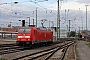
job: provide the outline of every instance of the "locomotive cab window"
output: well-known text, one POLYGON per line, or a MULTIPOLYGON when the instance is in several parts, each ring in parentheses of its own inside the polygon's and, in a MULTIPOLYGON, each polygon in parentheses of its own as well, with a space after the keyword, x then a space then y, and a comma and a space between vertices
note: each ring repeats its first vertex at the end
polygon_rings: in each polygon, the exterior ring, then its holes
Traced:
POLYGON ((32 29, 28 28, 20 28, 19 32, 22 33, 30 33, 30 30, 32 29))

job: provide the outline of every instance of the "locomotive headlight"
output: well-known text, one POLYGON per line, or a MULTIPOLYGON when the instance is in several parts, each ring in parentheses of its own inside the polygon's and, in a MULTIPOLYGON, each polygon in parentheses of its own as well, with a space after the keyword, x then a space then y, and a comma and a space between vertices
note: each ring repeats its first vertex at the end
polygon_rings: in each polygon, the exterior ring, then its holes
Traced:
POLYGON ((30 36, 25 36, 25 38, 30 38, 30 36))
POLYGON ((18 38, 30 38, 30 36, 18 36, 18 38))
POLYGON ((22 38, 22 36, 18 36, 18 38, 22 38))

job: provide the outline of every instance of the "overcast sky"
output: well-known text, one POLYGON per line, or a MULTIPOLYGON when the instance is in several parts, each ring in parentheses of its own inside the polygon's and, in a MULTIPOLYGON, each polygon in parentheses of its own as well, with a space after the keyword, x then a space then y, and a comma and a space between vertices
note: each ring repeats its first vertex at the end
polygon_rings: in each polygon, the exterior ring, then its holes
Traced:
MULTIPOLYGON (((47 19, 48 21, 47 20, 44 24, 45 26, 49 26, 49 22, 48 22, 49 20, 55 22, 54 23, 54 26, 57 26, 57 0, 50 0, 46 1, 42 0, 35 0, 37 1, 33 0, 0 0, 0 26, 3 27, 7 27, 7 26, 11 21, 12 26, 16 26, 21 25, 21 22, 17 20, 23 20, 25 19, 27 23, 29 19, 26 17, 30 17, 31 23, 32 25, 32 21, 33 19, 36 20, 36 13, 35 11, 37 7, 38 17, 38 27, 41 26, 41 20, 43 19, 47 19), (12 2, 20 2, 16 4, 12 2), (9 4, 4 4, 4 3, 8 3, 9 4)), ((87 29, 85 28, 86 26, 86 9, 85 5, 90 5, 90 0, 62 0, 64 1, 60 1, 60 18, 61 22, 60 20, 61 26, 60 24, 61 28, 66 29, 67 29, 67 27, 68 23, 69 25, 68 20, 72 20, 70 21, 71 25, 69 26, 73 27, 70 29, 75 30, 75 29, 79 30, 78 26, 79 28, 80 26, 81 30, 83 25, 83 29, 87 29), (66 9, 66 13, 65 11, 66 9)), ((88 6, 87 9, 87 13, 88 29, 90 30, 90 6, 88 6)), ((52 26, 52 24, 50 21, 50 25, 52 26)), ((25 24, 28 25, 28 23, 25 24)))

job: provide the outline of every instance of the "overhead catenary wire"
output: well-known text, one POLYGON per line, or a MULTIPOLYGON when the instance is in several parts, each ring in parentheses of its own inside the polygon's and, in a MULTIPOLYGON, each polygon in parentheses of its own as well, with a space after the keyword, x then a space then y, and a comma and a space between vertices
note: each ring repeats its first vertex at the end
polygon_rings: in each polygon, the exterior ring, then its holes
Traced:
MULTIPOLYGON (((47 8, 45 8, 38 4, 37 4, 34 2, 32 1, 34 3, 40 7, 48 11, 51 13, 51 11, 49 11, 47 8)), ((12 9, 8 9, 8 8, 0 7, 6 9, 6 10, 10 10, 14 12, 16 12, 13 10, 12 9)), ((20 13, 21 14, 22 12, 17 12, 17 13, 20 13)), ((23 15, 27 15, 27 14, 23 14, 23 15)), ((29 1, 26 1, 26 2, 29 2, 29 1)), ((20 2, 20 3, 23 3, 23 2, 20 2)), ((54 12, 53 15, 55 15, 54 12)), ((25 2, 25 1, 24 1, 25 2)), ((7 4, 8 4, 8 3, 7 4)))
MULTIPOLYGON (((20 3, 31 2, 40 7, 50 12, 50 14, 52 10, 50 11, 46 8, 42 7, 41 5, 37 4, 39 2, 29 1, 24 1, 22 2, 18 2, 20 3)), ((52 14, 58 16, 56 14, 52 13, 52 14)), ((42 2, 42 1, 41 0, 41 2, 42 2)))
MULTIPOLYGON (((8 8, 2 7, 0 6, 2 8, 12 12, 13 14, 15 11, 15 15, 19 14, 24 16, 28 16, 28 14, 23 14, 21 13, 25 11, 19 12, 8 8)), ((36 3, 33 3, 36 5, 48 11, 54 15, 56 15, 50 11, 46 8, 45 8, 40 5, 36 3)), ((11 15, 13 17, 17 17, 19 16, 15 16, 11 15)), ((24 2, 19 2, 22 3, 24 2)), ((27 2, 28 2, 28 1, 27 0, 27 2)), ((8 14, 8 16, 9 16, 9 15, 8 14)))
MULTIPOLYGON (((35 2, 33 1, 32 0, 33 3, 42 8, 50 12, 52 12, 47 9, 48 8, 43 7, 35 2)), ((56 14, 52 13, 53 15, 58 16, 56 14)))

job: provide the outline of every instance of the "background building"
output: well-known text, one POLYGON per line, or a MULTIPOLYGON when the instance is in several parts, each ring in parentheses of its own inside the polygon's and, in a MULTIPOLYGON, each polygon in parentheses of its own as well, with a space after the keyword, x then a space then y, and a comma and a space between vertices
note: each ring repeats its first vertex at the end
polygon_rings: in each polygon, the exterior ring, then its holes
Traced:
MULTIPOLYGON (((67 32, 69 32, 65 29, 60 29, 60 38, 67 38, 67 32)), ((52 28, 54 38, 56 39, 57 37, 58 30, 57 32, 56 27, 52 27, 51 30, 52 28)), ((58 38, 59 38, 59 37, 58 36, 58 38)))

